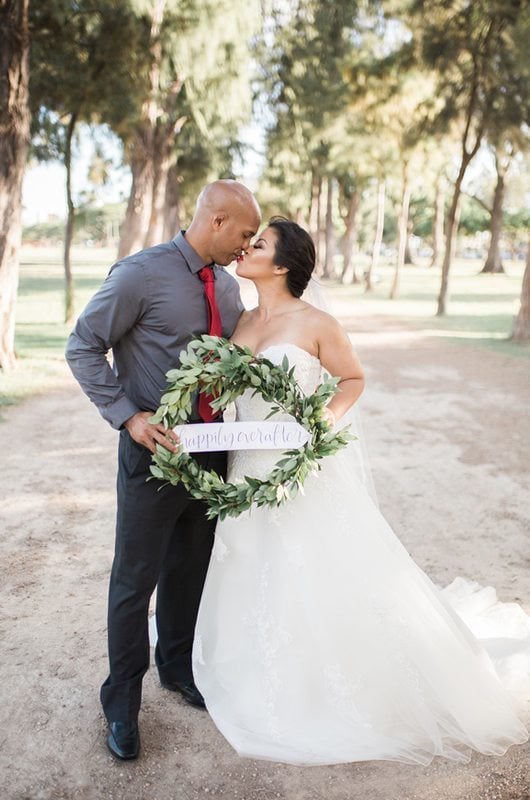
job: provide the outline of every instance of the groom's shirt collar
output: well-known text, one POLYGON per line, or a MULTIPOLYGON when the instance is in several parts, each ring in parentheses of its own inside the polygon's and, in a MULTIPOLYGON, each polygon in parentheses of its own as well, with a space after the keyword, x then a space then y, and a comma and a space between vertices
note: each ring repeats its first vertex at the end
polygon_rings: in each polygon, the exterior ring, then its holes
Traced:
POLYGON ((172 241, 172 243, 181 253, 188 267, 192 273, 196 273, 205 266, 204 261, 185 238, 185 231, 179 231, 172 241))

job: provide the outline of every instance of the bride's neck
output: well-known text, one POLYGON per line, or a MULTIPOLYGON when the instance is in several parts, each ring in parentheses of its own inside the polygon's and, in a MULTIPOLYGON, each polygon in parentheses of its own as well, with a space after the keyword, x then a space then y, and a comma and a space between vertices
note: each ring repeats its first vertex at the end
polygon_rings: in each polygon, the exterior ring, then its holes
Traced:
POLYGON ((264 287, 257 287, 258 293, 258 304, 257 311, 258 315, 263 321, 267 321, 281 315, 295 310, 302 305, 302 301, 294 296, 286 289, 278 290, 274 288, 264 287))

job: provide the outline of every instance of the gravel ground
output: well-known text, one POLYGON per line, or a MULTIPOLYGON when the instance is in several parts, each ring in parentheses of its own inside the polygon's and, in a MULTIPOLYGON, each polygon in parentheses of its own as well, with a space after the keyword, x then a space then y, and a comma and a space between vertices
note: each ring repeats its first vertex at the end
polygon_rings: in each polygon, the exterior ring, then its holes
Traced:
MULTIPOLYGON (((141 716, 142 752, 137 763, 114 762, 104 746, 105 724, 98 702, 98 687, 106 672, 105 616, 107 581, 112 557, 116 437, 81 393, 65 369, 63 387, 10 409, 0 427, 0 619, 2 680, 0 690, 0 797, 10 800, 188 800, 226 798, 233 800, 526 800, 530 798, 530 744, 514 747, 502 759, 474 755, 468 765, 458 765, 438 759, 425 768, 383 762, 304 768, 238 758, 205 713, 191 708, 159 686, 153 670, 147 675, 141 716)), ((530 613, 529 522, 528 466, 530 362, 429 339, 419 332, 373 318, 346 322, 367 370, 368 387, 363 400, 365 429, 382 510, 417 562, 440 585, 459 574, 496 587, 502 600, 517 600, 530 613)))

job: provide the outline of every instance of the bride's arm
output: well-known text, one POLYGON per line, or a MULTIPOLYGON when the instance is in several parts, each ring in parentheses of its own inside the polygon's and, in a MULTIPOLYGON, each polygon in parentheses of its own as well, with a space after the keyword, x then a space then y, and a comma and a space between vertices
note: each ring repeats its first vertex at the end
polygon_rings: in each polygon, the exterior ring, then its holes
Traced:
POLYGON ((319 358, 324 369, 334 376, 339 378, 338 391, 331 399, 326 407, 326 414, 329 421, 332 425, 343 416, 346 412, 358 399, 364 389, 364 373, 360 362, 345 331, 335 319, 326 314, 324 323, 319 327, 318 338, 319 358))

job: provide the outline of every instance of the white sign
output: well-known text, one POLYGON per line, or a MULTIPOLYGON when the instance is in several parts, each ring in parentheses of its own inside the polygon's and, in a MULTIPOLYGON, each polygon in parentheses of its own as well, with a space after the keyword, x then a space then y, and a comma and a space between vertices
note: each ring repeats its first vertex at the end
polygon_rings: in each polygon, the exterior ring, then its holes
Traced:
POLYGON ((256 421, 254 422, 230 422, 218 423, 190 424, 174 427, 174 431, 179 437, 184 449, 189 452, 201 452, 254 449, 258 450, 275 449, 293 449, 302 447, 310 438, 310 432, 297 423, 293 422, 256 421))

